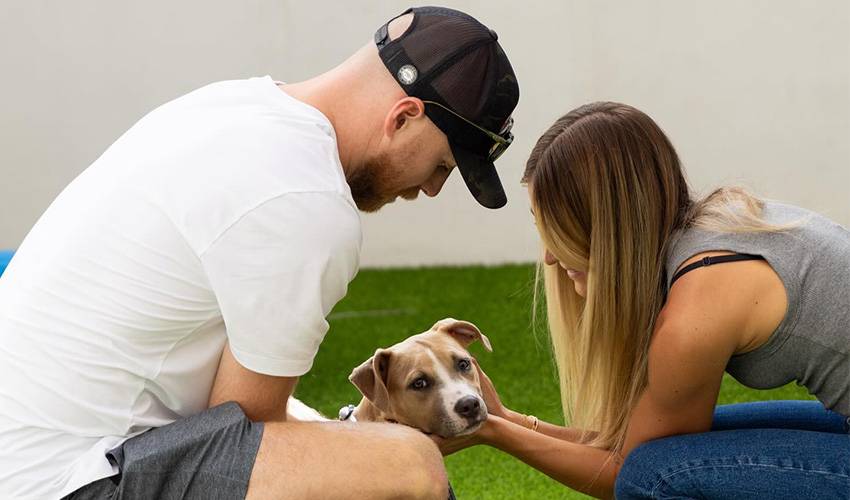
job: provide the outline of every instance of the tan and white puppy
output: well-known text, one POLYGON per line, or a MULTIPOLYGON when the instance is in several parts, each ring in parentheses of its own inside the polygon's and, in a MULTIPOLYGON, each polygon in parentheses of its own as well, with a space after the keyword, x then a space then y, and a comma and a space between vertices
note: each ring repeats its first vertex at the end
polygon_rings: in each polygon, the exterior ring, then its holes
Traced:
POLYGON ((479 373, 475 361, 467 350, 467 346, 479 339, 488 351, 492 351, 489 340, 473 323, 447 318, 437 322, 429 331, 408 338, 390 347, 377 350, 374 355, 354 370, 349 379, 365 396, 351 414, 358 421, 385 421, 402 423, 445 438, 472 433, 482 425, 487 416, 487 409, 481 394, 479 373))

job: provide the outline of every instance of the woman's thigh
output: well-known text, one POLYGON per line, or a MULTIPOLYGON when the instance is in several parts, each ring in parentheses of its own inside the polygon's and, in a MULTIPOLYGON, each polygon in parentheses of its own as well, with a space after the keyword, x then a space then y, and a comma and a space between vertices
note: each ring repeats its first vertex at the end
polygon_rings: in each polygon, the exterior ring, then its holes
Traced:
MULTIPOLYGON (((797 407, 794 419, 770 419, 759 410, 748 414, 737 408, 734 415, 730 413, 725 423, 751 424, 757 422, 769 428, 740 428, 664 438, 643 444, 629 454, 618 476, 616 490, 617 499, 655 498, 660 499, 682 499, 697 498, 730 500, 760 498, 784 499, 819 498, 850 498, 850 437, 843 426, 844 419, 834 420, 835 415, 827 415, 821 420, 823 410, 811 405, 809 408, 797 407), (814 420, 799 420, 809 409, 814 420), (798 427, 820 428, 826 431, 802 429, 798 427), (787 428, 792 420, 796 421, 797 427, 787 428), (781 424, 787 427, 775 428, 781 424)), ((784 410, 795 409, 789 405, 784 410)))
POLYGON ((784 401, 765 401, 734 404, 718 406, 714 413, 712 431, 723 430, 764 428, 805 430, 847 434, 850 430, 850 419, 838 413, 825 409, 819 401, 806 401, 786 400, 784 401))

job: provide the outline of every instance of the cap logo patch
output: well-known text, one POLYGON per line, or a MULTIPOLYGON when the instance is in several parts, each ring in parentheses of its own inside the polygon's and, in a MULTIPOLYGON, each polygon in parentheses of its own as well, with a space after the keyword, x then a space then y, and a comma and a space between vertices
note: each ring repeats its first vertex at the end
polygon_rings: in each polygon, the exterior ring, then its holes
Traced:
POLYGON ((413 83, 417 80, 418 76, 418 70, 412 65, 408 64, 401 67, 398 71, 397 76, 399 81, 405 85, 409 85, 413 83))

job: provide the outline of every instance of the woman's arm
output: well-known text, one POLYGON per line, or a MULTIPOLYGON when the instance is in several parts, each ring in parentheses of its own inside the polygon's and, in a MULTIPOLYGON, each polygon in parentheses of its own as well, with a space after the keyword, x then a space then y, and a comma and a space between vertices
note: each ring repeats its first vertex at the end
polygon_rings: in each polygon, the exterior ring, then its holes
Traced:
POLYGON ((675 326, 668 322, 665 327, 656 332, 649 354, 649 382, 631 415, 624 447, 620 456, 610 451, 573 442, 569 439, 576 431, 555 426, 547 427, 552 433, 535 432, 500 417, 490 418, 479 433, 480 442, 491 445, 516 457, 569 487, 593 496, 612 498, 615 481, 624 457, 641 443, 662 437, 709 430, 724 368, 733 350, 717 331, 702 330, 706 325, 675 326))
POLYGON ((579 442, 583 431, 549 423, 538 419, 532 416, 522 414, 507 408, 502 403, 492 382, 485 372, 478 365, 477 360, 472 359, 478 373, 482 395, 490 415, 494 415, 522 427, 531 428, 535 419, 537 419, 536 432, 559 439, 574 442, 579 442))
MULTIPOLYGON (((705 287, 683 279, 675 296, 671 294, 664 312, 659 316, 649 353, 647 386, 631 414, 622 456, 626 457, 631 450, 649 440, 680 434, 702 432, 710 429, 715 404, 726 364, 740 343, 747 319, 752 310, 752 303, 726 288, 705 287)), ((543 427, 544 433, 533 431, 512 421, 524 418, 494 403, 495 409, 507 418, 496 415, 488 420, 478 434, 464 442, 439 442, 445 453, 473 444, 488 444, 513 455, 569 487, 598 497, 609 498, 613 496, 614 484, 623 459, 609 451, 571 442, 578 431, 554 426, 543 427)))
POLYGON ((578 491, 601 498, 613 497, 613 486, 621 461, 616 455, 606 450, 576 443, 534 431, 496 416, 490 416, 479 433, 480 442, 490 445, 512 455, 556 480, 578 491))
MULTIPOLYGON (((537 419, 537 425, 536 432, 558 439, 573 442, 579 442, 582 434, 581 430, 549 423, 542 420, 537 419)), ((501 418, 513 424, 530 429, 533 425, 533 421, 536 417, 519 413, 509 409, 505 408, 505 411, 499 415, 501 418)), ((592 436, 595 433, 588 433, 592 436)))

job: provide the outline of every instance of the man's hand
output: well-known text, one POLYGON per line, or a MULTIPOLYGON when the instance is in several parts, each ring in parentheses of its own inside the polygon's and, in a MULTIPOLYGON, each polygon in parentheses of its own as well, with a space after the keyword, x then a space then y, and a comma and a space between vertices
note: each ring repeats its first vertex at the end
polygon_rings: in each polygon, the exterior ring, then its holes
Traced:
POLYGON ((248 370, 237 362, 226 344, 223 350, 219 366, 210 396, 209 403, 210 407, 229 401, 234 401, 238 403, 248 418, 253 421, 286 421, 287 409, 287 400, 294 390, 298 377, 280 377, 265 375, 248 370))

